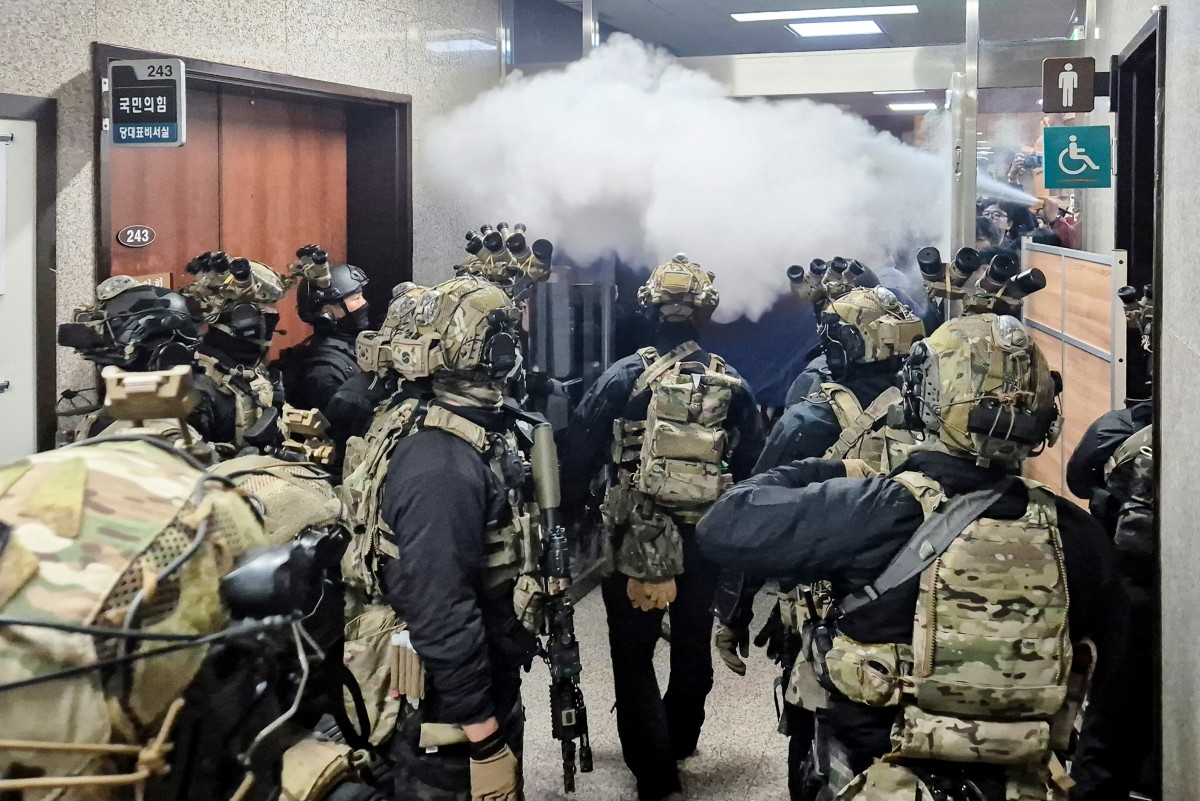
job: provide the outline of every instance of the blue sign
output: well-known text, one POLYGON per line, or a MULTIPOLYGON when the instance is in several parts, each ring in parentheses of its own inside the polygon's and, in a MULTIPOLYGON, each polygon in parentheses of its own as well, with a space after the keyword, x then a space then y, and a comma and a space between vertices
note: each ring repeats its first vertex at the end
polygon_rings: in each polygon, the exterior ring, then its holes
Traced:
POLYGON ((117 60, 109 63, 108 97, 112 142, 116 146, 139 147, 175 147, 184 144, 186 137, 186 120, 185 65, 180 59, 138 59, 134 60, 117 60))
POLYGON ((1109 126, 1044 127, 1044 180, 1046 189, 1101 188, 1111 186, 1112 160, 1110 130, 1109 126))
POLYGON ((114 143, 119 145, 128 144, 164 144, 173 145, 178 144, 178 127, 176 123, 145 124, 141 125, 135 124, 119 123, 114 125, 113 136, 114 143))

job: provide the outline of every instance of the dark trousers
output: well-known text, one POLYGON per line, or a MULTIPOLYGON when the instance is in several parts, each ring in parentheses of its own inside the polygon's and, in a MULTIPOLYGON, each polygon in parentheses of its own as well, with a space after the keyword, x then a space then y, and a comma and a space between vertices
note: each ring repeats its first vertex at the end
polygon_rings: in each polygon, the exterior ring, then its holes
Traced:
MULTIPOLYGON (((470 746, 466 743, 443 747, 429 753, 419 747, 420 727, 422 720, 421 708, 403 719, 397 728, 392 746, 395 798, 399 801, 471 801, 470 762, 470 746)), ((520 761, 521 757, 524 726, 524 708, 518 699, 515 706, 505 714, 500 715, 500 724, 505 733, 505 740, 520 761)))
POLYGON ((684 538, 684 573, 676 578, 677 596, 671 607, 670 679, 666 693, 661 696, 653 664, 653 655, 660 636, 664 610, 645 612, 635 609, 627 596, 627 577, 617 572, 603 581, 602 593, 606 609, 615 688, 618 731, 625 762, 636 777, 640 801, 655 801, 681 789, 675 761, 694 753, 705 716, 704 703, 714 681, 710 640, 713 622, 709 609, 716 586, 716 570, 701 556, 690 531, 684 538))

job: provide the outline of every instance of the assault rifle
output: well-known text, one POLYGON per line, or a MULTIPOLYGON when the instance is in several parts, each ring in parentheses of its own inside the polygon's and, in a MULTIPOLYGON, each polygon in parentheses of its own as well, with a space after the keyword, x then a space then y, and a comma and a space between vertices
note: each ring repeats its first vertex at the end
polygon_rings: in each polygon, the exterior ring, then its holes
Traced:
POLYGON ((578 739, 578 770, 587 773, 593 769, 586 708, 580 684, 581 665, 579 645, 574 631, 573 604, 568 592, 571 581, 569 541, 558 519, 560 496, 557 454, 551 425, 543 420, 534 426, 531 464, 536 500, 542 514, 540 572, 545 597, 543 630, 545 645, 539 645, 541 657, 546 661, 550 674, 550 696, 553 737, 562 743, 564 791, 570 793, 575 791, 576 743, 578 739))

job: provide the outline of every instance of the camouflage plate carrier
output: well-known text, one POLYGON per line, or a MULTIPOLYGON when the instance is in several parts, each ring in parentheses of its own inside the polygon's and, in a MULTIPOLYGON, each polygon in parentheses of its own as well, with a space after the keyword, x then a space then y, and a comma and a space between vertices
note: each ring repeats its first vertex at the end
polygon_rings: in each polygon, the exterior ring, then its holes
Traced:
POLYGON ((890 409, 903 401, 901 391, 893 386, 877 397, 866 409, 862 407, 854 393, 841 384, 828 382, 820 384, 820 394, 828 399, 841 429, 837 442, 826 451, 823 458, 836 460, 861 459, 875 472, 886 475, 900 466, 918 442, 911 432, 884 425, 890 409))
MULTIPOLYGON (((1025 479, 1029 497, 1025 513, 1017 520, 981 518, 971 523, 921 575, 912 644, 867 644, 838 633, 825 659, 829 679, 848 699, 874 707, 899 706, 892 734, 892 752, 842 789, 837 798, 873 801, 934 798, 921 777, 905 764, 907 760, 1006 765, 1006 801, 1047 801, 1066 797, 1060 788, 1061 768, 1053 751, 1066 747, 1072 721, 1066 719, 1072 648, 1068 633, 1068 591, 1054 497, 1044 486, 1025 479)), ((919 500, 927 520, 946 502, 942 486, 924 474, 905 471, 894 478, 919 500)))
POLYGON ((734 392, 743 382, 727 373, 724 361, 714 355, 707 366, 686 359, 701 349, 690 340, 662 356, 652 346, 638 351, 645 369, 633 387, 631 399, 648 390, 652 392, 645 421, 614 420, 612 454, 614 477, 607 490, 601 509, 607 529, 617 533, 619 543, 614 566, 623 575, 641 579, 666 579, 683 573, 682 542, 678 524, 696 524, 705 512, 733 483, 725 463, 735 444, 724 427, 734 392))
MULTIPOLYGON (((404 624, 382 598, 377 576, 384 560, 401 558, 393 533, 382 517, 384 483, 393 451, 401 440, 425 430, 441 430, 469 443, 507 487, 503 460, 517 458, 527 467, 511 433, 505 437, 491 432, 439 405, 425 405, 412 398, 394 400, 379 409, 365 438, 353 437, 348 441, 341 492, 353 524, 353 538, 342 572, 360 583, 357 589, 360 603, 357 617, 347 626, 347 662, 362 687, 372 719, 372 741, 380 741, 393 731, 404 698, 418 702, 424 695, 424 675, 404 624)), ((484 589, 491 598, 513 593, 516 614, 528 631, 538 632, 536 577, 540 548, 535 520, 519 488, 509 487, 510 521, 491 525, 485 531, 484 589)))
POLYGON ((247 446, 246 436, 257 424, 265 409, 272 408, 276 388, 263 368, 237 367, 230 369, 221 366, 215 358, 198 353, 195 358, 202 371, 213 383, 222 394, 231 396, 235 404, 235 432, 233 445, 240 449, 247 446), (241 378, 249 387, 249 392, 236 380, 241 378))

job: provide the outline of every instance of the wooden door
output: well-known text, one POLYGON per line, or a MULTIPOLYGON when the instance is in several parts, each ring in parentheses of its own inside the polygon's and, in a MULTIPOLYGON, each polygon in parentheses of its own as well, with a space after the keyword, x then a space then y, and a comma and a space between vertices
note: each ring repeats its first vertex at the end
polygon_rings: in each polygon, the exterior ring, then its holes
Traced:
MULTIPOLYGON (((309 243, 321 244, 334 263, 346 261, 346 117, 342 105, 302 100, 256 97, 227 90, 222 94, 220 142, 221 247, 228 253, 262 262, 284 273, 298 248, 309 243)), ((302 341, 312 332, 298 317, 291 294, 281 305, 280 328, 287 332, 275 337, 272 358, 280 349, 302 341)))
POLYGON ((172 285, 177 289, 191 280, 183 270, 188 261, 198 254, 219 248, 220 236, 218 123, 220 97, 216 91, 189 90, 187 105, 187 143, 178 148, 111 148, 111 230, 108 234, 112 247, 111 274, 142 276, 165 273, 172 276, 172 285), (117 243, 117 235, 122 229, 134 225, 147 225, 155 232, 155 240, 146 247, 132 248, 117 243))
MULTIPOLYGON (((188 88, 188 142, 181 148, 112 148, 111 240, 113 256, 110 274, 149 275, 170 274, 171 286, 178 289, 192 280, 183 267, 200 252, 218 250, 264 263, 283 274, 299 246, 319 243, 335 262, 347 260, 347 190, 346 113, 343 104, 280 96, 255 96, 240 89, 214 86, 211 90, 188 88), (140 249, 117 244, 116 235, 129 225, 147 225, 155 231, 155 242, 140 249)), ((293 294, 280 303, 282 333, 276 336, 270 358, 274 358, 280 349, 302 341, 312 330, 298 319, 293 294)))

